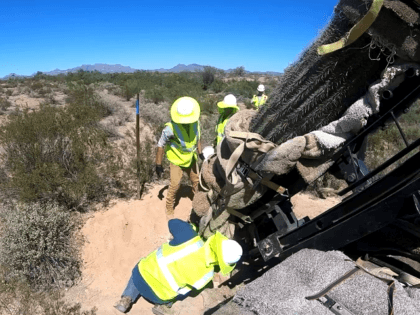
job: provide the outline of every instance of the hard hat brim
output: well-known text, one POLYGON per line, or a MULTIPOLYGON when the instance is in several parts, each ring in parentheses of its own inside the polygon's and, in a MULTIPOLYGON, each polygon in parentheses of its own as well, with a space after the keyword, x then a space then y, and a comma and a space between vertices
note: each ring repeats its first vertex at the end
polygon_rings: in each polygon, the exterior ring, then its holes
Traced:
POLYGON ((222 102, 218 102, 217 105, 220 108, 234 108, 239 110, 239 107, 237 105, 227 104, 225 102, 221 101, 222 102))
POLYGON ((173 122, 180 124, 190 124, 198 121, 200 114, 200 107, 197 102, 197 104, 194 104, 193 110, 191 114, 189 115, 184 115, 186 116, 180 115, 177 111, 177 107, 172 105, 171 110, 171 118, 173 122))

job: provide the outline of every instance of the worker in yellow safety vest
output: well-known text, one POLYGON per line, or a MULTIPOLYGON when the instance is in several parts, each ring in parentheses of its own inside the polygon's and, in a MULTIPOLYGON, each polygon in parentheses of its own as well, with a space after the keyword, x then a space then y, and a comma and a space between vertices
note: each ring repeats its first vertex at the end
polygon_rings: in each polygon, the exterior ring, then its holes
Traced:
POLYGON ((262 105, 266 103, 268 97, 264 94, 265 88, 262 84, 258 86, 257 91, 258 91, 257 95, 254 95, 251 101, 251 103, 253 103, 257 110, 261 105, 262 105))
POLYGON ((126 313, 141 296, 156 305, 151 309, 155 315, 170 314, 179 314, 171 307, 173 302, 185 299, 192 290, 201 290, 214 278, 214 266, 218 265, 221 273, 225 275, 231 272, 241 257, 243 252, 241 246, 235 241, 228 239, 219 232, 211 236, 205 241, 197 234, 195 226, 178 219, 173 219, 168 222, 169 230, 174 238, 138 262, 134 268, 131 276, 119 302, 114 307, 121 312, 126 313))
POLYGON ((222 140, 225 134, 225 127, 230 117, 234 115, 239 109, 237 105, 236 97, 232 94, 229 94, 225 96, 223 101, 217 103, 219 114, 220 114, 215 130, 217 134, 216 141, 216 145, 220 143, 222 140))
POLYGON ((174 217, 174 207, 175 197, 180 185, 183 173, 186 172, 189 176, 193 186, 193 193, 197 192, 199 180, 198 172, 197 157, 204 159, 201 152, 200 131, 199 119, 200 113, 200 107, 197 101, 190 97, 181 97, 175 101, 171 107, 171 122, 166 123, 159 141, 156 157, 156 172, 159 178, 163 172, 162 161, 165 152, 170 164, 170 184, 167 195, 166 202, 166 215, 168 220, 174 217))

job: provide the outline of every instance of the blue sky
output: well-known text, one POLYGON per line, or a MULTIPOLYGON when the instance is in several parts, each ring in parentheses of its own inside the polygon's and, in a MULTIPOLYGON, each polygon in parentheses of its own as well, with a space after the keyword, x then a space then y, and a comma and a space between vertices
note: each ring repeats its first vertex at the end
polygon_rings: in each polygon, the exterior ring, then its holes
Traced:
POLYGON ((313 40, 329 19, 337 2, 336 0, 266 1, 144 1, 139 0, 101 1, 58 0, 52 1, 30 0, 0 0, 0 78, 10 73, 30 75, 38 71, 48 72, 57 68, 62 70, 86 64, 102 63, 123 65, 138 69, 145 69, 171 68, 180 63, 185 64, 195 63, 225 69, 241 66, 250 71, 282 71, 313 40))

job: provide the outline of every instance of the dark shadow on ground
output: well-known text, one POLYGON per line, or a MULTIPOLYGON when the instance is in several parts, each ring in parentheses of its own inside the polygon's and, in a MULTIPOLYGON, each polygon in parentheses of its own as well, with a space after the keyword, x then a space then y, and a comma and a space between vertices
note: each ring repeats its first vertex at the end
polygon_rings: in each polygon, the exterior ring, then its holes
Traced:
MULTIPOLYGON (((194 196, 193 192, 192 187, 187 185, 181 184, 181 185, 176 194, 174 207, 176 207, 178 205, 181 198, 188 198, 192 201, 194 196)), ((165 199, 164 198, 163 192, 169 189, 169 185, 165 185, 162 189, 159 190, 158 197, 161 200, 165 199)))
POLYGON ((169 188, 169 185, 164 186, 162 189, 159 190, 158 197, 160 200, 163 200, 164 197, 163 192, 169 188))

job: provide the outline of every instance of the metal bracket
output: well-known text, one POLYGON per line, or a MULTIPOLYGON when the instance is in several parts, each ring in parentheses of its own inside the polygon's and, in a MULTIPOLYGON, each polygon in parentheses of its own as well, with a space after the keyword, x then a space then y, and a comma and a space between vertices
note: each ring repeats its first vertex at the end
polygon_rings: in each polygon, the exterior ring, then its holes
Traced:
POLYGON ((246 163, 241 163, 240 167, 238 164, 239 167, 237 167, 237 171, 239 174, 240 175, 246 178, 246 176, 247 178, 250 170, 249 164, 248 166, 246 163))
POLYGON ((343 305, 337 302, 331 298, 327 295, 324 295, 324 296, 318 299, 317 300, 326 307, 333 313, 339 315, 356 315, 353 313, 349 310, 343 305))

